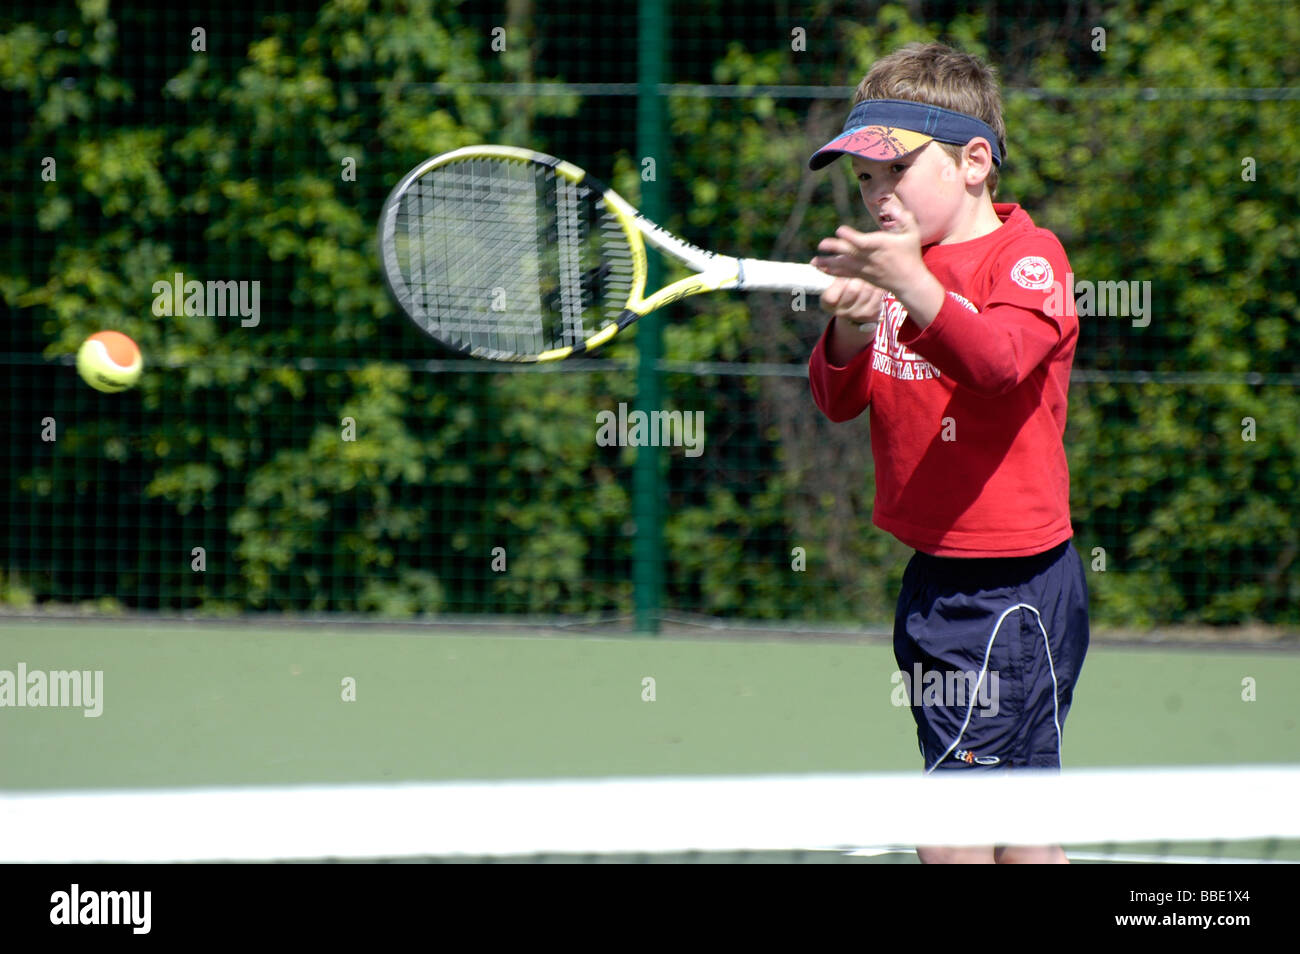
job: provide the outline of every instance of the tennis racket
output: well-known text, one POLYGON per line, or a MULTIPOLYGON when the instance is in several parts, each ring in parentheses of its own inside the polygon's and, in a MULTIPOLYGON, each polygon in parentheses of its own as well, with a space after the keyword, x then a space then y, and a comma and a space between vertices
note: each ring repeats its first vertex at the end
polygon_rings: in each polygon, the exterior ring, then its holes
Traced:
POLYGON ((398 183, 385 202, 378 227, 382 272, 398 305, 415 324, 446 347, 477 358, 521 362, 555 361, 593 350, 649 312, 692 295, 726 289, 784 291, 801 289, 820 294, 833 279, 809 265, 734 258, 695 247, 645 218, 625 200, 573 164, 527 149, 479 144, 424 160, 398 183), (646 242, 695 272, 646 296, 646 242))

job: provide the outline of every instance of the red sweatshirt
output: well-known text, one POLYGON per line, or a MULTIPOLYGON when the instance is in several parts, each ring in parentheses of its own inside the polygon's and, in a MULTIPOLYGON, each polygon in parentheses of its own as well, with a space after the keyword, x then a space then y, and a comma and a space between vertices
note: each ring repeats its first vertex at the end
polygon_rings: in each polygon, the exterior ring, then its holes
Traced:
POLYGON ((920 330, 891 293, 886 295, 875 340, 845 367, 831 365, 826 350, 827 327, 808 364, 816 405, 834 422, 848 421, 868 408, 876 487, 873 522, 912 548, 935 556, 1008 557, 1038 554, 1071 537, 1068 470, 1062 439, 1066 421, 1068 380, 1078 334, 1077 318, 1046 314, 1053 281, 1065 286, 1069 264, 1062 246, 1051 232, 1035 227, 1027 213, 1012 203, 993 206, 1003 226, 968 242, 924 247, 922 260, 947 291, 947 300, 930 326, 920 330))

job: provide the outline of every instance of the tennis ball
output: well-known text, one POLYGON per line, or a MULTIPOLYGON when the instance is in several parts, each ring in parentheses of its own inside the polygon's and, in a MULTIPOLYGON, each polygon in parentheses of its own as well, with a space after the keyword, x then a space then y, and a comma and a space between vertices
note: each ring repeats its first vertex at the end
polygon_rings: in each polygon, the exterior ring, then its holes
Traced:
POLYGON ((126 390, 135 384, 140 376, 143 364, 141 352, 135 342, 124 334, 114 331, 102 331, 90 336, 81 346, 77 354, 77 369, 82 378, 92 387, 99 391, 111 393, 126 390))

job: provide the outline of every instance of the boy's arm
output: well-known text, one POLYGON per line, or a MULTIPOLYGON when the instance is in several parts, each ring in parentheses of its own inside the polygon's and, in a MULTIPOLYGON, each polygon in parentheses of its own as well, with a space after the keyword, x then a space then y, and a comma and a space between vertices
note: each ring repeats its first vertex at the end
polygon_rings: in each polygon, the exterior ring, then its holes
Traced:
POLYGON ((872 379, 870 359, 884 291, 854 279, 839 279, 821 296, 822 307, 833 315, 812 353, 809 363, 809 379, 815 403, 831 421, 847 421, 859 415, 870 404, 872 379))
POLYGON ((863 233, 841 226, 834 238, 823 240, 813 264, 833 274, 856 274, 889 288, 907 309, 908 317, 899 330, 898 342, 919 354, 958 384, 985 397, 1003 395, 1024 381, 1074 328, 1073 318, 1048 313, 1065 309, 1048 307, 1054 296, 1061 298, 1059 281, 1053 288, 1053 280, 1066 274, 1069 266, 1059 243, 1042 237, 1017 245, 1014 254, 999 259, 993 286, 981 314, 948 293, 922 262, 914 217, 905 211, 901 227, 889 232, 863 233))
POLYGON ((1070 269, 1063 248, 1051 237, 1037 236, 1010 247, 994 264, 993 281, 980 313, 949 293, 933 319, 925 326, 906 320, 898 333, 898 342, 915 351, 958 384, 987 398, 1005 394, 1022 384, 1068 337, 1077 334, 1077 320, 1064 302, 1061 284, 1070 269))
POLYGON ((1058 346, 1065 330, 1039 308, 1029 308, 1008 304, 987 306, 983 312, 975 313, 949 295, 931 324, 922 329, 905 320, 899 331, 898 341, 923 357, 958 384, 983 397, 995 397, 1008 393, 1030 376, 1058 346))

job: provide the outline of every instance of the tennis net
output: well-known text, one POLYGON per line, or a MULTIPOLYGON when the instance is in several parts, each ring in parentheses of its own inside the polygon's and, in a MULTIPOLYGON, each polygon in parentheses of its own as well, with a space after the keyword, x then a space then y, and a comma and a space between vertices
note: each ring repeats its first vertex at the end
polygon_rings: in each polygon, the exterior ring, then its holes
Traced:
POLYGON ((924 778, 913 775, 840 775, 647 778, 131 791, 13 792, 0 795, 0 862, 407 861, 756 861, 845 862, 913 861, 915 844, 1064 844, 1072 861, 1150 862, 1300 862, 1300 766, 1242 768, 986 773, 924 778))

